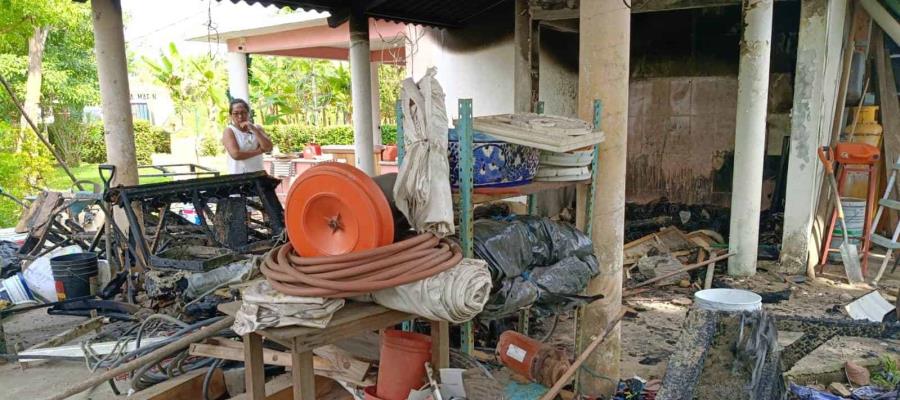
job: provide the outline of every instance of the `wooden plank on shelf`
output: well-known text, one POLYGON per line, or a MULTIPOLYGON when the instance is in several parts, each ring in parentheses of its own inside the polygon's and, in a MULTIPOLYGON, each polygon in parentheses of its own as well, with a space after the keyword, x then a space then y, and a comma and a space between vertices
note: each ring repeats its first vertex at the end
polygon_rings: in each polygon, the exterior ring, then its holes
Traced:
MULTIPOLYGON (((349 302, 346 306, 335 313, 327 327, 323 328, 297 327, 298 326, 265 329, 259 332, 268 338, 285 345, 289 347, 295 337, 302 337, 303 350, 311 350, 326 344, 331 344, 363 332, 384 328, 403 321, 415 318, 413 314, 397 311, 372 303, 349 302)), ((240 307, 240 302, 231 302, 218 305, 218 309, 228 315, 234 315, 240 307)))
MULTIPOLYGON (((203 382, 208 369, 202 368, 168 380, 148 388, 135 393, 127 398, 135 400, 191 400, 204 398, 203 387, 203 382)), ((223 371, 217 367, 210 380, 209 387, 209 398, 218 399, 227 394, 223 371)))

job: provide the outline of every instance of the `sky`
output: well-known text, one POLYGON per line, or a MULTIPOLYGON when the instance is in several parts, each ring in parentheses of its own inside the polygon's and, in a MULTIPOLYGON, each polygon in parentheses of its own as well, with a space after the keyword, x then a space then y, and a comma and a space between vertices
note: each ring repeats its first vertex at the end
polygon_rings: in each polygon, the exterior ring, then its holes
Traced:
POLYGON ((246 25, 254 20, 262 22, 280 11, 274 7, 264 7, 258 4, 252 6, 242 2, 236 4, 228 0, 219 1, 213 0, 122 0, 125 25, 125 37, 127 49, 135 53, 139 59, 142 56, 154 57, 171 42, 175 42, 182 54, 199 54, 211 52, 223 55, 226 50, 224 44, 220 46, 198 42, 187 42, 185 39, 206 34, 210 29, 222 31, 234 26, 246 25))

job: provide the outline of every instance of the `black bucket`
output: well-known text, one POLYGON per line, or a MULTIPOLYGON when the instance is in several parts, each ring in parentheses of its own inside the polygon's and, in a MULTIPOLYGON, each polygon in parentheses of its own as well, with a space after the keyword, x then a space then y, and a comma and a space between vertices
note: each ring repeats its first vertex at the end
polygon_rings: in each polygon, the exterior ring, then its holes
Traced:
POLYGON ((66 299, 93 295, 97 292, 97 286, 99 270, 98 267, 98 258, 96 253, 87 252, 66 255, 55 257, 50 260, 50 263, 54 278, 58 300, 62 301, 66 299))

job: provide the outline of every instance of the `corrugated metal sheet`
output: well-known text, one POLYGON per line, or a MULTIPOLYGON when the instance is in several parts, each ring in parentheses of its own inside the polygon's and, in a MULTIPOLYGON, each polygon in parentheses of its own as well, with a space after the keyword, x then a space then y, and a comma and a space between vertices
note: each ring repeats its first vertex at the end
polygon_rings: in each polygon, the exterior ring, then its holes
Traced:
MULTIPOLYGON (((373 18, 390 21, 440 27, 462 27, 472 18, 483 13, 508 0, 370 0, 366 13, 373 18)), ((249 4, 261 4, 265 6, 287 7, 309 11, 329 12, 335 15, 337 10, 346 9, 350 4, 350 0, 228 0, 234 3, 243 2, 249 4)))

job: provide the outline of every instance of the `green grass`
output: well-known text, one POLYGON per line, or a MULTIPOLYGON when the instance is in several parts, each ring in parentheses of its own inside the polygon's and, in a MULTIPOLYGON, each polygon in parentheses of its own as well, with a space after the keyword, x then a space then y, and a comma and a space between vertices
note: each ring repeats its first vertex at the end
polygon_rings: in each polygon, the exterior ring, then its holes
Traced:
MULTIPOLYGON (((45 177, 45 183, 48 188, 53 190, 62 191, 70 190, 73 186, 71 180, 61 167, 55 167, 52 175, 45 177)), ((102 181, 99 175, 98 164, 83 164, 77 167, 70 167, 70 169, 77 180, 85 180, 95 182, 102 186, 102 181)), ((171 178, 161 177, 153 177, 151 178, 140 178, 140 184, 171 181, 171 178)), ((85 187, 86 191, 92 188, 85 187)), ((145 173, 150 173, 149 170, 145 173)))

